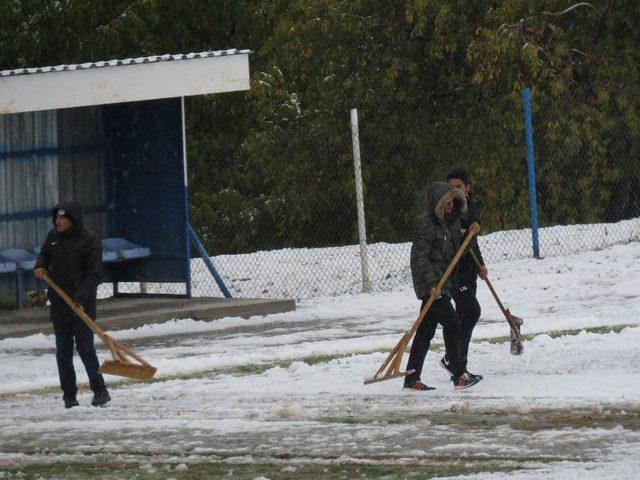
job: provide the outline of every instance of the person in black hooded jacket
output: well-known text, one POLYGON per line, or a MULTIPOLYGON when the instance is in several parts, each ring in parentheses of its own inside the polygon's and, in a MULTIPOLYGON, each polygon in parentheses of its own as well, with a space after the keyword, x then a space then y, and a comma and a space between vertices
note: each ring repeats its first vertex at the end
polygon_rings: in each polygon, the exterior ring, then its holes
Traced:
MULTIPOLYGON (((460 260, 456 276, 457 284, 453 297, 455 302, 459 326, 459 342, 460 358, 464 371, 468 373, 467 367, 469 346, 473 331, 481 315, 481 308, 477 298, 477 277, 486 278, 488 274, 488 270, 484 263, 478 242, 477 237, 474 237, 470 248, 460 260), (474 252, 480 263, 479 268, 469 252, 469 250, 474 252)), ((448 184, 458 190, 466 196, 467 202, 467 212, 461 219, 461 237, 465 236, 467 228, 473 223, 480 223, 479 210, 471 193, 471 186, 468 173, 463 168, 457 168, 448 173, 447 178, 448 184)), ((447 354, 440 361, 442 367, 452 373, 452 369, 447 354)), ((469 373, 473 376, 482 378, 482 376, 469 373)))
MULTIPOLYGON (((46 274, 55 282, 92 318, 96 319, 97 288, 102 278, 102 249, 101 242, 97 235, 84 227, 82 208, 78 202, 69 201, 59 203, 52 211, 53 229, 49 231, 37 260, 34 275, 40 279, 46 274)), ((56 358, 65 407, 70 408, 78 405, 76 378, 73 362, 74 341, 80 357, 85 367, 94 396, 92 402, 94 406, 105 405, 110 399, 102 374, 98 372, 99 365, 94 345, 94 336, 91 330, 56 293, 53 289, 49 289, 48 294, 51 306, 50 311, 50 319, 53 324, 56 340, 56 358)))

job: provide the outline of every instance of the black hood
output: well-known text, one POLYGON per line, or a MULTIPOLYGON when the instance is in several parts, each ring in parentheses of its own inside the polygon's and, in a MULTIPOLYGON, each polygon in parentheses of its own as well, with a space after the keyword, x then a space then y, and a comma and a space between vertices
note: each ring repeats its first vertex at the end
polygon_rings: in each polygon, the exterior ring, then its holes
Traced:
POLYGON ((64 201, 59 203, 53 208, 52 213, 52 219, 55 229, 55 219, 58 211, 63 209, 66 213, 65 216, 74 223, 74 227, 73 228, 75 232, 79 232, 83 230, 84 226, 84 223, 82 207, 78 202, 72 201, 64 201))

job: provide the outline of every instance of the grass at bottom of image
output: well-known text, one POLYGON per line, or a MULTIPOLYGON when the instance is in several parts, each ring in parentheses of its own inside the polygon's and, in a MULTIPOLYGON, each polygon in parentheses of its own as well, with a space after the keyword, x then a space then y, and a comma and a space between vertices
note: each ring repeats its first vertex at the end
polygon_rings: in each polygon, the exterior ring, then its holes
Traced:
MULTIPOLYGON (((494 459, 484 459, 462 460, 456 457, 426 459, 419 463, 410 458, 393 462, 377 463, 321 462, 315 463, 311 460, 299 461, 294 460, 269 462, 259 461, 241 461, 236 463, 231 461, 209 462, 182 464, 159 462, 152 462, 143 465, 132 463, 61 462, 45 464, 32 464, 9 469, 0 467, 0 479, 8 479, 35 480, 43 478, 50 480, 63 479, 67 480, 119 479, 126 480, 135 479, 142 480, 161 479, 188 480, 218 478, 229 478, 253 480, 259 477, 271 479, 293 478, 302 480, 323 479, 345 479, 349 478, 376 479, 380 478, 397 479, 407 478, 426 479, 444 476, 467 475, 486 472, 509 472, 523 468, 517 460, 503 459, 499 462, 494 459)), ((530 457, 522 460, 528 462, 549 463, 551 459, 530 457)))

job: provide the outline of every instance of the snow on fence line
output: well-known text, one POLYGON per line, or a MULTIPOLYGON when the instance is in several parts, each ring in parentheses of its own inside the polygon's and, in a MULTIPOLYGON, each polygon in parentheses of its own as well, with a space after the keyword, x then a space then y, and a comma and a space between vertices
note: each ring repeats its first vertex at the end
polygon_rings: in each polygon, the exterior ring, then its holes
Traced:
MULTIPOLYGON (((244 254, 216 256, 212 259, 234 297, 255 298, 290 298, 299 299, 360 293, 362 288, 359 244, 339 247, 309 248, 290 248, 244 254)), ((546 256, 568 255, 587 250, 593 250, 620 243, 640 240, 640 217, 615 223, 589 224, 546 227, 539 230, 541 255, 546 256)), ((389 290, 395 287, 412 284, 409 265, 410 242, 393 244, 381 242, 369 245, 369 269, 373 291, 389 290)), ((530 228, 496 232, 478 237, 486 263, 526 258, 532 256, 530 228)), ((192 290, 194 296, 222 296, 202 259, 192 259, 192 290)), ((150 293, 184 293, 184 286, 165 284, 146 284, 146 291, 150 293)), ((139 292, 139 284, 120 284, 120 291, 139 292)), ((111 293, 111 285, 102 285, 100 291, 100 297, 108 297, 111 293)))

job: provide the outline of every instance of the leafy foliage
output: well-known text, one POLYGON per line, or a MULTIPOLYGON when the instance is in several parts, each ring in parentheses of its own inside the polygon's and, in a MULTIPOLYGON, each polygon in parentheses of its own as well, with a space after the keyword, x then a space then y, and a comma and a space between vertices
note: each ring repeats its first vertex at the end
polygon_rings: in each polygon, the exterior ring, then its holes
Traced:
POLYGON ((369 241, 407 241, 412 218, 422 207, 422 193, 431 181, 443 178, 453 166, 465 166, 471 171, 474 189, 483 207, 484 231, 528 226, 528 207, 521 99, 522 87, 531 86, 541 224, 608 221, 640 215, 638 159, 640 155, 640 3, 612 0, 591 3, 549 0, 501 0, 474 2, 459 0, 406 0, 398 3, 379 0, 134 0, 6 0, 0 4, 0 68, 7 68, 235 47, 251 49, 252 87, 250 92, 191 98, 188 103, 188 125, 192 220, 212 252, 238 252, 289 246, 315 246, 354 243, 357 238, 349 108, 359 109, 369 241))

